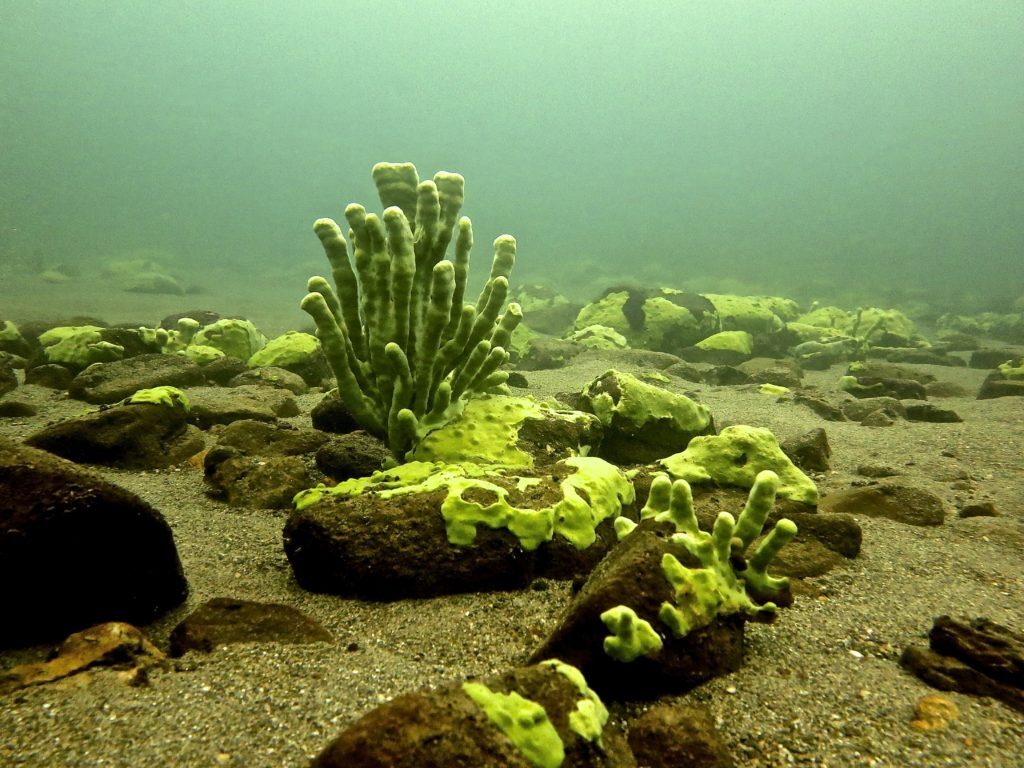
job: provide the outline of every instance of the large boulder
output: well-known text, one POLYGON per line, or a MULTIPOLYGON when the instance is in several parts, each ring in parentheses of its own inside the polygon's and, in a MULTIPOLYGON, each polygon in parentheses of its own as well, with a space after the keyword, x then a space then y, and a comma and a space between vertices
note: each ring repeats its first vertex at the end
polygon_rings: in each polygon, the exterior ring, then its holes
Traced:
POLYGON ((0 438, 0 647, 55 641, 70 633, 101 622, 116 621, 145 624, 184 601, 188 590, 171 531, 162 515, 139 497, 46 452, 0 438))

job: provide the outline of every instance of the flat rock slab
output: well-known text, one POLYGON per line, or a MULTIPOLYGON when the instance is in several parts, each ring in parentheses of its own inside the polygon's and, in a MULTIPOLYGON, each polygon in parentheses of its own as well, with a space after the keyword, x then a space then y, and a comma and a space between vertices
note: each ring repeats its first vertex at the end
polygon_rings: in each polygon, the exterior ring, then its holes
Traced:
POLYGON ((139 497, 49 453, 0 438, 0 648, 59 640, 74 632, 109 620, 145 624, 182 602, 189 592, 170 528, 161 514, 139 497))
POLYGON ((929 491, 894 481, 888 481, 874 485, 849 489, 827 495, 820 501, 821 512, 882 517, 906 524, 924 526, 942 525, 945 518, 945 506, 941 498, 929 491))
POLYGON ((116 406, 50 425, 28 437, 25 443, 75 462, 139 470, 162 468, 176 464, 203 450, 204 442, 199 429, 187 423, 184 410, 151 403, 136 403, 116 406))
POLYGON ((252 385, 228 388, 218 387, 196 387, 189 389, 187 393, 191 406, 191 420, 205 430, 215 424, 225 424, 244 419, 263 421, 273 421, 279 417, 285 418, 299 415, 300 410, 294 397, 288 390, 252 385))
POLYGON ((1024 635, 984 618, 958 620, 942 615, 935 620, 930 635, 930 647, 910 646, 904 650, 900 663, 927 683, 939 689, 993 697, 1019 711, 1024 712, 1024 635))
POLYGON ((125 399, 139 390, 161 386, 173 386, 181 388, 203 385, 206 381, 202 368, 193 361, 181 356, 161 354, 145 354, 121 360, 96 364, 78 374, 68 386, 69 396, 95 404, 110 404, 125 399))
POLYGON ((333 641, 332 635, 318 623, 291 606, 226 598, 215 598, 205 603, 174 628, 170 636, 170 655, 176 657, 191 651, 211 652, 219 646, 240 643, 263 643, 270 642, 300 644, 333 641))

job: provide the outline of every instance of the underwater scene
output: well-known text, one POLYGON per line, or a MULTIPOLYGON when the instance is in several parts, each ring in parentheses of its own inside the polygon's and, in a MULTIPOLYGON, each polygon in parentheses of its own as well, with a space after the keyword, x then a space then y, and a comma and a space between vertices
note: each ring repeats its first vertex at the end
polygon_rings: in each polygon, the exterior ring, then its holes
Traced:
POLYGON ((0 663, 0 766, 314 766, 318 768, 1024 766, 1024 6, 1014 0, 587 2, 198 2, 0 1, 0 663))

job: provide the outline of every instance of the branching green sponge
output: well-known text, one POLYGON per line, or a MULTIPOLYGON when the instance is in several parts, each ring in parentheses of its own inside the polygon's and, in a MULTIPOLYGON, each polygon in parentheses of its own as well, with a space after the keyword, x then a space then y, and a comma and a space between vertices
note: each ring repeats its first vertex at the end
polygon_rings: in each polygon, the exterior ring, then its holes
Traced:
POLYGON ((473 236, 470 219, 458 216, 464 197, 464 177, 441 171, 431 180, 421 182, 412 163, 377 163, 372 172, 385 213, 380 217, 353 203, 345 209, 349 241, 335 221, 323 218, 313 224, 331 265, 334 287, 323 277, 311 277, 301 307, 314 319, 326 357, 336 377, 341 401, 362 427, 385 440, 398 461, 431 430, 446 423, 460 411, 467 396, 501 387, 508 375, 498 370, 507 360, 511 334, 522 319, 521 308, 513 303, 503 310, 508 292, 508 280, 516 255, 516 240, 506 234, 495 240, 491 273, 474 306, 464 301, 473 236), (454 234, 454 259, 445 257, 454 234))
POLYGON ((650 656, 661 650, 663 643, 661 638, 648 621, 639 617, 632 608, 623 605, 619 605, 605 611, 599 617, 612 634, 604 639, 603 644, 604 652, 612 658, 622 662, 630 662, 641 656, 650 656))
MULTIPOLYGON (((766 470, 757 475, 745 506, 738 519, 724 512, 717 517, 711 534, 700 530, 694 508, 691 489, 685 480, 672 481, 664 475, 654 478, 647 503, 641 512, 641 517, 672 523, 676 530, 671 541, 682 546, 702 564, 692 569, 682 565, 674 555, 667 553, 662 558, 662 570, 675 591, 673 601, 663 603, 658 616, 677 638, 709 624, 718 616, 741 614, 751 617, 761 614, 773 614, 778 607, 772 602, 756 603, 750 593, 760 597, 776 595, 788 586, 788 579, 769 576, 767 567, 786 543, 796 535, 797 526, 788 519, 780 520, 747 558, 746 552, 761 532, 774 503, 779 480, 774 472, 766 470)), ((629 526, 619 525, 620 537, 632 531, 629 526)))
POLYGON ((565 757, 564 746, 562 741, 543 706, 513 691, 507 694, 492 691, 481 683, 467 682, 462 685, 462 690, 483 710, 487 717, 516 747, 535 768, 560 768, 565 757))
POLYGON ((523 549, 532 550, 558 534, 580 549, 588 548, 596 539, 595 529, 604 519, 614 519, 634 498, 633 486, 620 469, 601 459, 593 457, 570 457, 561 462, 575 470, 560 481, 561 498, 552 504, 537 508, 517 506, 510 501, 509 484, 522 491, 542 482, 539 478, 507 475, 508 467, 469 463, 411 462, 361 478, 346 481, 330 488, 321 486, 301 492, 293 499, 297 508, 302 509, 329 495, 351 496, 373 491, 384 498, 415 492, 447 491, 441 509, 449 542, 461 546, 473 545, 479 524, 495 529, 505 528, 518 538, 523 549))

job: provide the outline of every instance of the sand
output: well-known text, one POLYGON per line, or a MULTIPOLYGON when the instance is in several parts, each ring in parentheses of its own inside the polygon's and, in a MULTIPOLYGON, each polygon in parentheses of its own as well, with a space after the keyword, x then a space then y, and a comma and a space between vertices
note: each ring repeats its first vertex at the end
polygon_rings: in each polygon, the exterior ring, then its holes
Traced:
MULTIPOLYGON (((1024 547, 1024 462, 1024 403, 1015 398, 981 401, 972 399, 984 371, 921 366, 942 380, 961 383, 972 396, 938 401, 964 417, 960 424, 908 423, 876 428, 824 422, 806 407, 760 394, 753 387, 709 387, 677 382, 674 388, 695 394, 712 408, 718 422, 768 426, 781 440, 823 425, 833 450, 833 470, 815 477, 823 493, 851 486, 859 464, 885 464, 899 471, 904 481, 936 491, 950 507, 946 524, 932 529, 861 517, 864 539, 862 556, 812 583, 814 595, 802 596, 771 625, 749 625, 744 668, 674 700, 706 702, 739 766, 1019 766, 1024 764, 1024 715, 988 699, 947 693, 960 712, 945 730, 919 732, 909 726, 916 700, 935 691, 902 670, 896 662, 903 647, 922 642, 937 615, 985 616, 1024 631, 1021 570, 1024 547), (957 519, 955 509, 976 499, 993 501, 1001 517, 957 519)), ((139 494, 164 513, 172 527, 192 592, 186 604, 143 630, 163 648, 174 625, 207 599, 221 596, 288 603, 318 620, 335 635, 335 643, 300 646, 238 645, 184 657, 171 670, 154 672, 147 687, 127 687, 108 674, 94 675, 90 683, 40 686, 9 695, 0 702, 0 766, 302 766, 352 720, 399 693, 496 673, 520 662, 553 626, 570 596, 569 584, 550 581, 544 589, 377 604, 306 593, 295 584, 281 545, 284 512, 230 508, 205 496, 199 471, 185 467, 153 472, 99 471, 103 476, 139 494)), ((593 356, 564 370, 527 373, 533 394, 543 395, 577 389, 609 366, 593 356)), ((33 387, 41 409, 38 417, 0 420, 0 435, 22 438, 49 421, 81 413, 81 404, 33 387)), ((45 657, 48 646, 0 653, 0 669, 45 657)), ((841 369, 807 374, 807 383, 833 389, 841 369)), ((319 395, 302 397, 304 424, 319 395)), ((646 705, 613 705, 613 712, 624 716, 646 705)))

